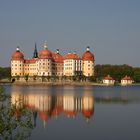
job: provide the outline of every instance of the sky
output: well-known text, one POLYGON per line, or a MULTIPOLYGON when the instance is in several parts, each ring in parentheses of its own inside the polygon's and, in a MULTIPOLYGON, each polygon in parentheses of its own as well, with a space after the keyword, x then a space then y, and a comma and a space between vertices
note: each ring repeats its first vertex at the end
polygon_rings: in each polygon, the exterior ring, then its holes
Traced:
POLYGON ((47 41, 49 50, 54 51, 57 49, 60 49, 60 53, 64 55, 69 52, 73 52, 74 51, 81 56, 85 50, 87 46, 90 46, 91 51, 95 54, 95 64, 127 64, 136 67, 140 67, 140 4, 140 0, 0 0, 0 67, 6 67, 10 66, 11 56, 16 49, 17 46, 20 46, 20 50, 24 53, 24 57, 27 59, 31 58, 33 54, 35 43, 36 41, 38 51, 44 48, 42 47, 45 41, 47 41))

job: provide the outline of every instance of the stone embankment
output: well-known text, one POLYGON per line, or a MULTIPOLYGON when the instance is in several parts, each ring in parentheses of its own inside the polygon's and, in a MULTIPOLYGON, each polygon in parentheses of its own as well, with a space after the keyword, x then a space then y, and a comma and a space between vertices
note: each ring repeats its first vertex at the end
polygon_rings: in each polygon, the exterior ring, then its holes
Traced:
POLYGON ((93 86, 91 85, 99 86, 103 86, 104 84, 95 83, 91 82, 15 82, 11 84, 15 85, 19 85, 34 86, 47 86, 45 85, 52 86, 54 85, 59 86, 59 85, 62 86, 66 85, 79 86, 93 86))

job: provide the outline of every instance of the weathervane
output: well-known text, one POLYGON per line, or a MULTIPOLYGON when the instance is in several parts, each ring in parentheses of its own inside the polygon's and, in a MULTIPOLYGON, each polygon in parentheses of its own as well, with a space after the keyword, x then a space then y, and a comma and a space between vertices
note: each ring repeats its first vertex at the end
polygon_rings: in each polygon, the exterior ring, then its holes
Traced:
POLYGON ((46 40, 44 44, 44 49, 48 49, 48 45, 46 40))

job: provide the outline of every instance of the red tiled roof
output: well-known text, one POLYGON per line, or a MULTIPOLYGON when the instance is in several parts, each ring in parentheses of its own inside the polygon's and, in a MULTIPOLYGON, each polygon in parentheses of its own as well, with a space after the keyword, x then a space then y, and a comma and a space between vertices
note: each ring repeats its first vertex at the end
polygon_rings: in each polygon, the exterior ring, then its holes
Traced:
POLYGON ((55 62, 62 63, 63 63, 63 56, 58 53, 52 53, 52 56, 55 62))
POLYGON ((73 59, 80 60, 81 58, 75 53, 69 53, 63 57, 65 58, 63 59, 73 59))
POLYGON ((105 78, 104 76, 104 80, 115 80, 109 75, 108 74, 105 78))
POLYGON ((128 76, 126 74, 126 76, 121 79, 123 80, 133 80, 128 76))
POLYGON ((25 60, 24 63, 29 64, 34 63, 38 60, 34 59, 29 59, 31 60, 25 60))

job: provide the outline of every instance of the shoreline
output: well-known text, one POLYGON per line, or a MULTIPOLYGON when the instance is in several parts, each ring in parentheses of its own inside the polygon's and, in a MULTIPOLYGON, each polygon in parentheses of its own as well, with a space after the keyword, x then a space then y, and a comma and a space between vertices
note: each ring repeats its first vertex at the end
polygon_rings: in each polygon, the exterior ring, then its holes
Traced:
POLYGON ((13 83, 9 82, 0 82, 0 85, 10 85, 25 86, 102 86, 109 87, 120 86, 124 87, 129 86, 140 86, 140 83, 135 83, 131 85, 122 86, 121 84, 115 85, 107 85, 102 83, 84 82, 17 82, 13 83))
POLYGON ((92 85, 97 86, 102 86, 103 84, 94 83, 88 82, 20 82, 16 83, 12 83, 12 85, 18 85, 23 86, 21 85, 26 86, 94 86, 92 85))

